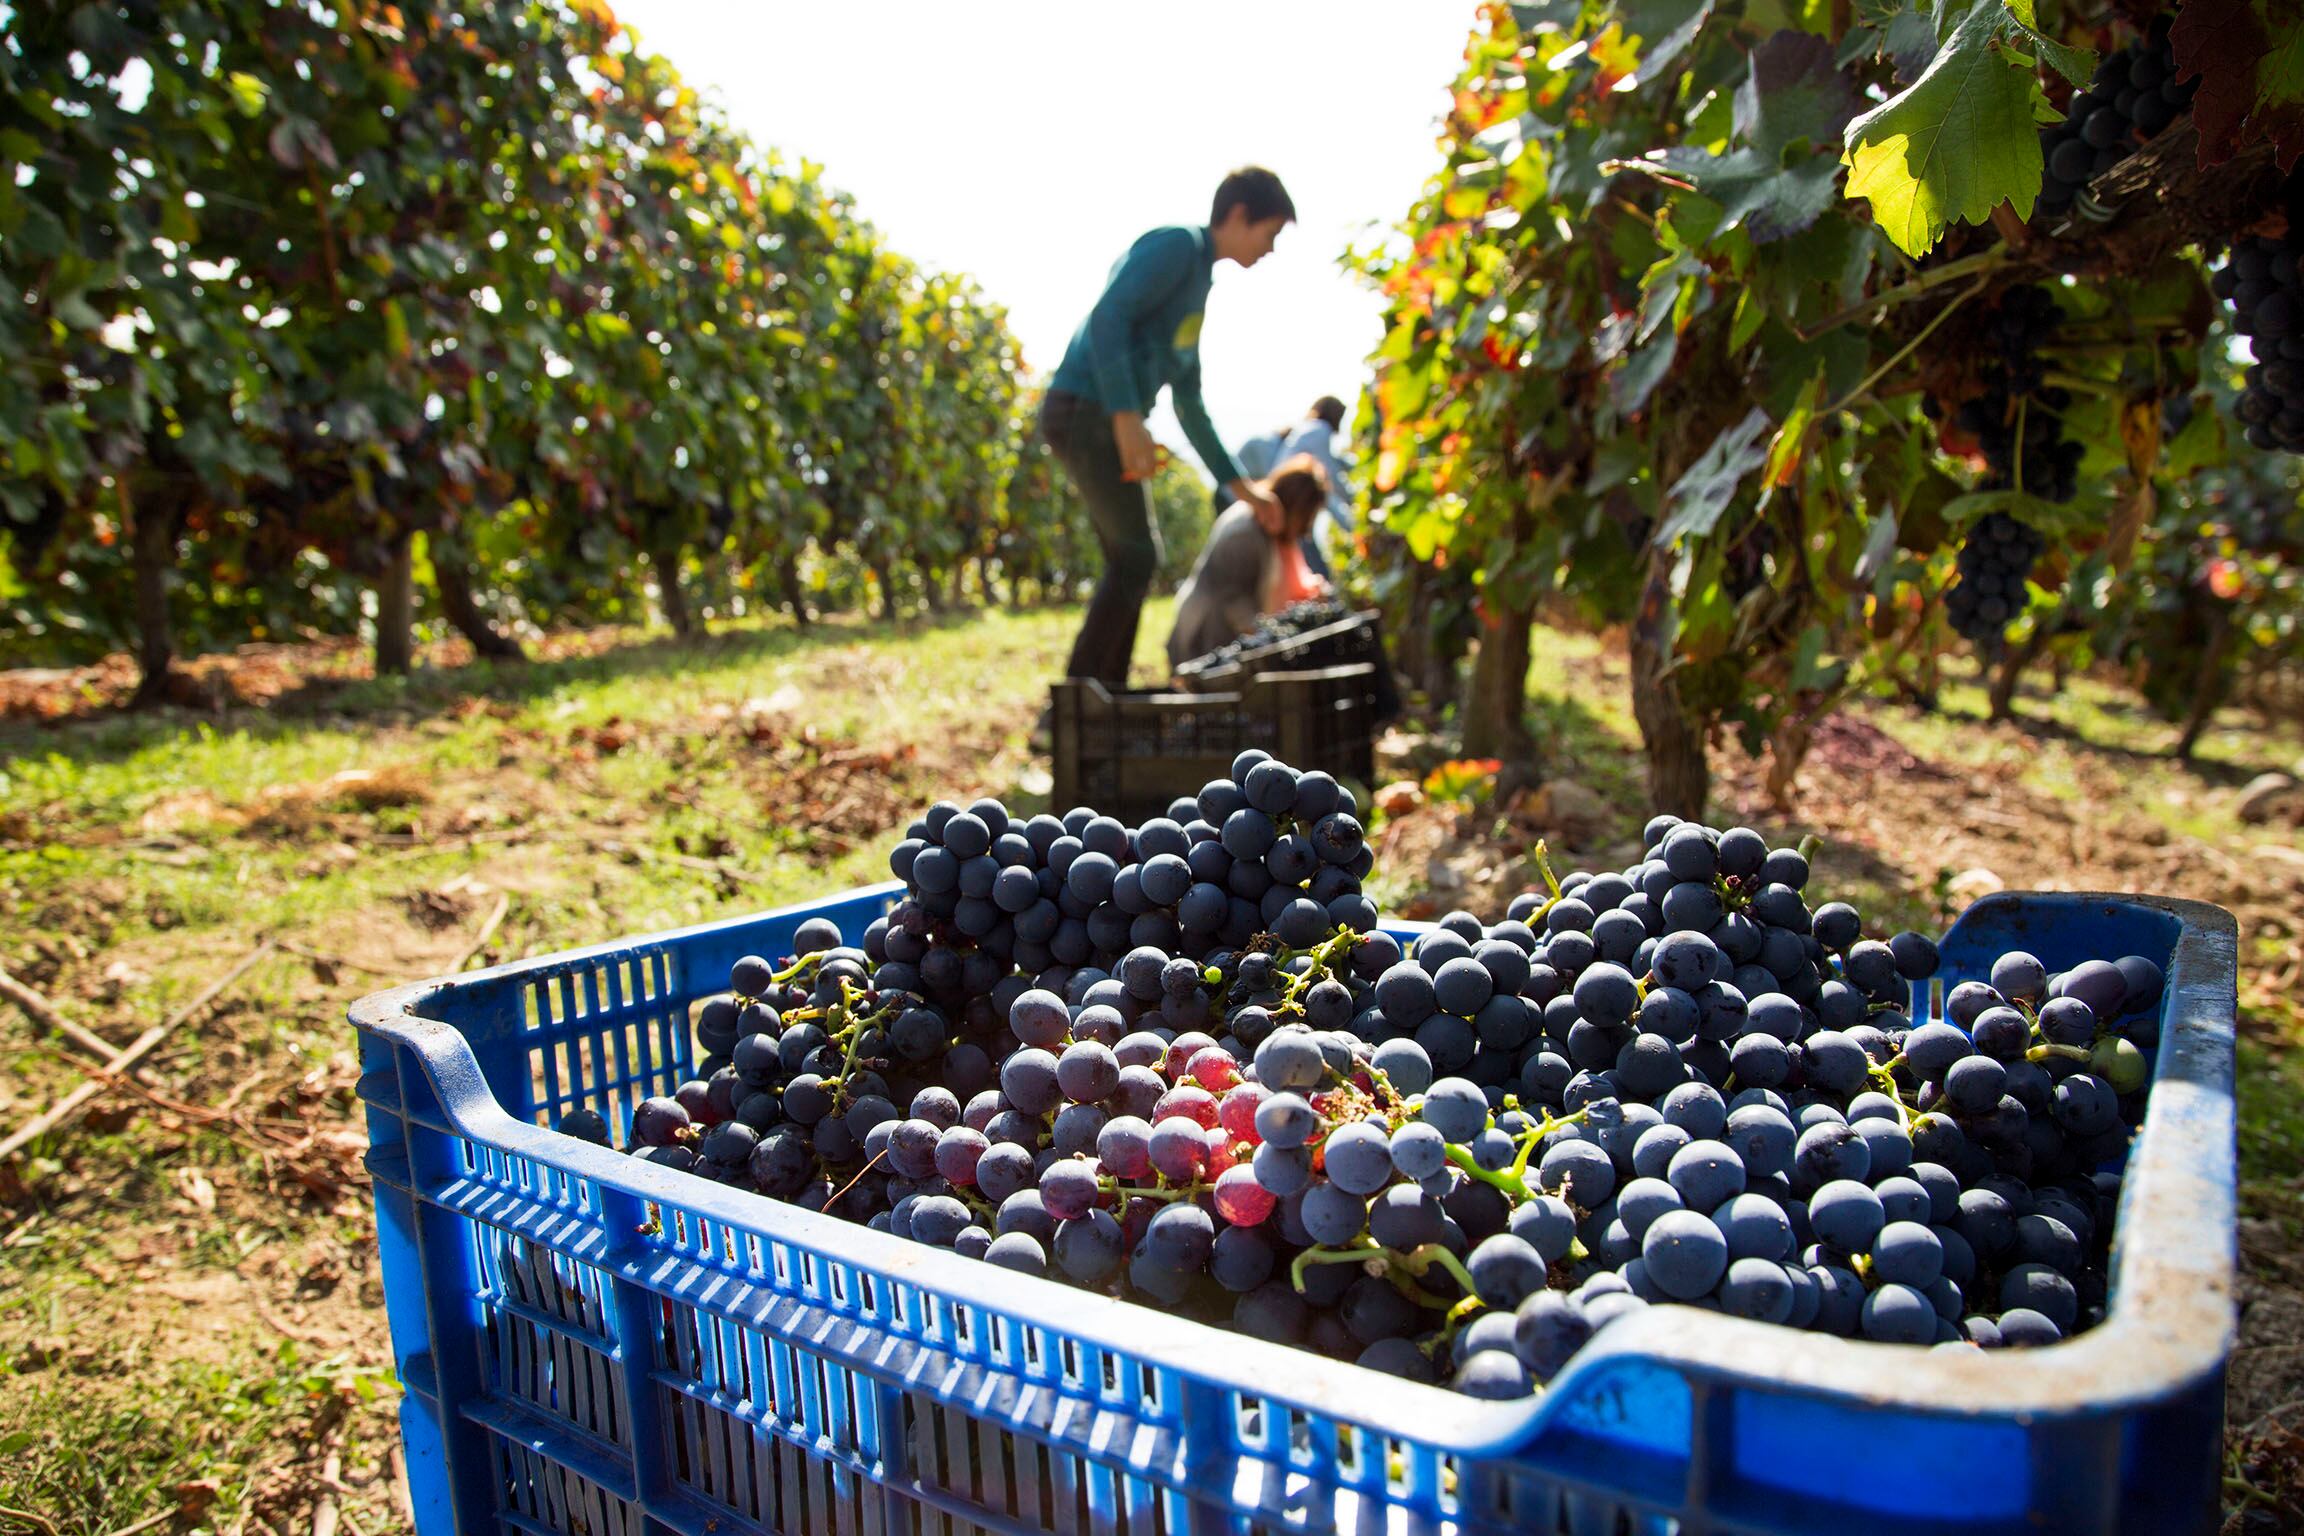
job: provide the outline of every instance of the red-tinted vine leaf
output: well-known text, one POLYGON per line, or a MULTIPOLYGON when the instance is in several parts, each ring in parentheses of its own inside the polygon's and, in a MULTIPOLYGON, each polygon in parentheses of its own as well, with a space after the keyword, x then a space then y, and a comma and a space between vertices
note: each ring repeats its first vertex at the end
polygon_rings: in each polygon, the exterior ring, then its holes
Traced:
POLYGON ((1804 383, 1767 449, 1759 503, 1765 507, 1775 491, 1790 484, 1799 467, 1824 389, 1824 372, 1820 367, 1804 383))
POLYGON ((2191 107, 2200 138, 2199 164, 2220 164, 2253 143, 2271 141, 2281 170, 2292 170, 2304 152, 2304 0, 2186 0, 2169 35, 2179 80, 2197 78, 2201 85, 2191 107))

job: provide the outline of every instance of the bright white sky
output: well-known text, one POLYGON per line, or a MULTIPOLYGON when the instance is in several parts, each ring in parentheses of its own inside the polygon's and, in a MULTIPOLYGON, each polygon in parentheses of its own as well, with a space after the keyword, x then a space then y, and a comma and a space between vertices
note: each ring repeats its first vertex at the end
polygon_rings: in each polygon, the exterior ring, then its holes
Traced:
MULTIPOLYGON (((1170 0, 1122 5, 1102 0, 1007 0, 963 6, 914 0, 613 0, 617 13, 757 143, 817 161, 899 251, 928 267, 972 274, 992 301, 1005 305, 1033 370, 1052 370, 1118 256, 1148 227, 1205 221, 1215 184, 1238 163, 1264 163, 1283 176, 1301 217, 1254 270, 1219 264, 1201 346, 1206 402, 1226 445, 1301 416, 1321 393, 1354 403, 1382 330, 1378 297, 1336 265, 1345 248, 1402 217, 1437 164, 1436 129, 1477 11, 1471 0, 1170 0)), ((1165 397, 1152 428, 1170 446, 1185 447, 1165 397)))

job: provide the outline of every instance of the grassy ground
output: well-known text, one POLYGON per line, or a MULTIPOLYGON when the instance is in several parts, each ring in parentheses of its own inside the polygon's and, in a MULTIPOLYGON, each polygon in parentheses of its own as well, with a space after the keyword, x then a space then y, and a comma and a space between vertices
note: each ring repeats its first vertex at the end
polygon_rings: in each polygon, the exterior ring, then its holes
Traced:
MULTIPOLYGON (((887 833, 936 795, 989 792, 1030 804, 1049 787, 1023 738, 1078 614, 1057 610, 890 627, 852 623, 736 629, 689 648, 628 633, 568 640, 543 662, 430 668, 399 682, 318 665, 258 707, 0 729, 0 964, 109 1041, 129 1040, 271 941, 243 976, 148 1058, 149 1082, 113 1092, 0 1174, 0 1532, 109 1536, 142 1522, 179 1532, 302 1532, 330 1500, 353 1536, 404 1530, 389 1463, 396 1437, 345 1005, 384 983, 740 912, 877 878, 887 833)), ((1992 884, 2160 890, 2221 900, 2244 917, 2242 1145, 2249 1319, 2233 1372, 2236 1426, 2304 1393, 2304 1021, 2294 997, 2304 923, 2304 840, 2234 819, 2231 786, 2304 757, 2304 735, 2230 715, 2189 770, 2155 756, 2170 735, 2109 686, 2090 682, 2024 701, 2032 726, 1984 726, 1980 694, 1953 688, 1940 715, 1867 709, 1821 736, 1795 818, 1767 807, 1752 765, 1723 753, 1719 811, 1772 830, 1814 829, 1827 840, 1820 875, 1892 921, 1933 921, 1992 884)), ((1639 767, 1620 650, 1591 637, 1541 633, 1533 682, 1551 767, 1619 809, 1581 818, 1548 805, 1407 812, 1384 829, 1387 901, 1420 908, 1501 906, 1540 833, 1567 863, 1621 859, 1637 827, 1639 767)), ((12 1010, 0 1014, 0 1128, 20 1125, 81 1077, 82 1059, 12 1010)), ((1139 640, 1150 673, 1166 614, 1156 610, 1139 640)), ((1399 739, 1404 762, 1441 755, 1440 744, 1399 739)))

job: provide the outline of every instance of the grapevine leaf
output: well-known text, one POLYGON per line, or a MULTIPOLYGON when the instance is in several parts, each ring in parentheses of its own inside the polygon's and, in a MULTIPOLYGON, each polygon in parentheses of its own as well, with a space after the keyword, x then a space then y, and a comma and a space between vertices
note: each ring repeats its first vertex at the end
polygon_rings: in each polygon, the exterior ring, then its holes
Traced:
POLYGON ((233 71, 226 78, 226 86, 234 106, 242 116, 253 118, 261 112, 270 94, 270 87, 264 80, 244 72, 233 71))
POLYGON ((1717 233, 1744 226, 1755 245, 1778 241, 1807 228, 1835 205, 1840 168, 1835 158, 1816 151, 1836 141, 1855 112, 1857 101, 1845 77, 1839 73, 1829 42, 1809 34, 1785 29, 1772 35, 1749 54, 1746 77, 1734 94, 1733 131, 1739 147, 1719 156, 1688 148, 1666 150, 1657 158, 1723 206, 1717 233))
POLYGON ((1750 53, 1746 77, 1734 96, 1735 127, 1740 136, 1765 151, 1779 151, 1796 139, 1824 141, 1839 134, 1856 112, 1857 100, 1846 77, 1836 67, 1829 42, 1810 34, 1786 30, 1771 35, 1750 53))
POLYGON ((2045 60, 2076 87, 2085 89, 2092 81, 2097 55, 2093 49, 2067 45, 2045 35, 2038 27, 2035 0, 2001 0, 2005 11, 2045 60))
POLYGON ((54 295, 51 302, 51 312, 56 320, 74 329, 93 332, 102 330, 107 323, 106 317, 94 308, 81 293, 72 292, 54 295))
POLYGON ((1864 25, 1850 32, 1837 57, 1843 64, 1859 58, 1883 55, 1891 62, 1898 85, 1909 85, 1919 77, 1936 52, 1940 41, 1931 8, 1919 5, 1916 0, 1856 0, 1855 13, 1864 25))
POLYGON ((2106 531, 2104 554, 2115 572, 2125 572, 2131 561, 2139 534, 2152 518, 2157 508, 2156 488, 2150 479, 2140 479, 2116 503, 2106 531))
POLYGON ((1629 433, 1609 438, 1594 451, 1584 485, 1586 491, 1594 496, 1631 482, 1648 464, 1647 452, 1639 439, 1629 433))
POLYGON ((1824 371, 1820 366, 1804 384, 1767 450, 1761 493, 1761 505, 1765 506, 1776 490, 1789 485, 1798 469, 1807 435, 1813 425, 1824 384, 1824 371))
POLYGON ((1666 498, 1666 516, 1653 537, 1654 544, 1667 548, 1687 538, 1702 538, 1710 533, 1734 498, 1742 481, 1766 461, 1767 452, 1762 440, 1771 423, 1766 411, 1754 406, 1741 420, 1716 437, 1674 484, 1666 498))
POLYGON ((1996 512, 2003 512, 2016 519, 2036 527, 2053 518, 2055 508, 2037 497, 2011 488, 1970 492, 1953 498, 1944 505, 1940 515, 1946 523, 1959 527, 1996 512))
MULTIPOLYGON (((1664 66, 1686 49, 1712 14, 1714 0, 1649 0, 1630 9, 1625 17, 1626 26, 1644 41, 1652 36, 1656 40, 1643 49, 1637 65, 1637 81, 1643 83, 1657 79, 1664 66)), ((1633 89, 1634 77, 1627 77, 1616 89, 1633 89)))
POLYGON ((271 129, 267 142, 270 152, 275 160, 283 166, 293 168, 301 162, 301 150, 295 120, 291 118, 284 118, 271 129))
POLYGON ((1510 8, 1516 28, 1523 32, 1534 33, 1549 27, 1565 28, 1576 20, 1581 8, 1579 0, 1536 0, 1536 3, 1513 3, 1510 8))
POLYGON ((1804 628, 1799 639, 1792 667, 1791 686, 1796 690, 1822 689, 1837 680, 1838 665, 1826 666, 1823 657, 1826 635, 1822 625, 1811 624, 1804 628))
POLYGON ((2169 35, 2178 80, 2197 78, 2201 85, 2191 107, 2200 138, 2199 164, 2220 164, 2245 147, 2270 140, 2280 169, 2290 171, 2304 155, 2304 0, 2186 0, 2169 35))
POLYGON ((2002 200, 2011 203, 2019 219, 2028 218, 2043 175, 2034 108, 2044 101, 2035 69, 2000 41, 2006 14, 1997 0, 1981 0, 1964 17, 1915 84, 1849 124, 1845 134, 1848 196, 1868 199, 1875 219, 1898 248, 1917 258, 1932 249, 1953 220, 1982 224, 2002 200))
POLYGON ((2172 480, 2181 479, 2207 466, 2223 462, 2229 450, 2224 415, 2213 409, 2197 408, 2186 423, 2163 447, 2164 469, 2172 480))
POLYGON ((1888 568, 1896 549, 1899 531, 1898 519, 1893 507, 1885 507, 1871 520, 1865 545, 1854 567, 1854 579, 1861 584, 1869 587, 1888 568))
POLYGON ((1920 78, 1941 42, 1934 20, 1908 3, 1890 22, 1883 35, 1884 50, 1894 66, 1899 83, 1908 84, 1920 78))
POLYGON ((2123 404, 2119 416, 2119 431, 2133 483, 2130 492, 2117 502, 2106 533, 2105 554, 2115 572, 2125 572, 2133 556, 2137 538, 2156 510, 2155 476, 2161 457, 2162 417, 2159 396, 2147 393, 2123 404))
POLYGON ((1667 328, 1660 335, 1638 347, 1609 378, 1611 403, 1620 415, 1631 416, 1641 410, 1656 387, 1668 373, 1677 351, 1678 333, 1667 328))

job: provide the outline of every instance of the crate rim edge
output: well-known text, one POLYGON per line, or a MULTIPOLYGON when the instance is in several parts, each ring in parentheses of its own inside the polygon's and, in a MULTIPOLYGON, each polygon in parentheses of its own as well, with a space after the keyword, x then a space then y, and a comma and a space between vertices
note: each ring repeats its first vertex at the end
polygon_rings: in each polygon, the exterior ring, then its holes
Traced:
POLYGON ((1244 703, 1254 683, 1268 678, 1277 681, 1337 681, 1373 673, 1369 662, 1360 661, 1294 669, 1274 669, 1257 674, 1241 686, 1198 692, 1167 686, 1113 691, 1103 680, 1090 677, 1069 677, 1057 680, 1051 687, 1067 684, 1093 689, 1106 704, 1130 699, 1143 702, 1207 705, 1228 699, 1244 703))
MULTIPOLYGON (((994 1313, 1013 1316, 1028 1299, 1032 1324, 1188 1377, 1205 1377, 1210 1360, 1226 1358, 1259 1398, 1467 1456, 1507 1453, 1540 1437, 1548 1422, 1608 1374, 1665 1366, 1744 1391, 1832 1398, 1937 1418, 2058 1418, 2164 1399, 2222 1369, 2236 1325, 2233 1252, 2201 1244, 2191 1262, 2115 1241, 2111 1309, 2096 1329, 2044 1350, 1992 1352, 1892 1346, 1794 1330, 1681 1306, 1653 1306, 1609 1326, 1547 1387, 1527 1399, 1493 1403, 1395 1377, 1371 1394, 1369 1369, 1170 1315, 1149 1331, 1140 1320, 1158 1309, 990 1266, 800 1207, 728 1190, 513 1117, 499 1104, 462 1032, 417 1010, 441 988, 550 972, 709 931, 816 912, 819 899, 378 990, 350 1005, 349 1022, 414 1051, 433 1081, 443 1113, 461 1136, 561 1168, 603 1187, 795 1244, 994 1313), (1875 1369, 1893 1348, 1897 1369, 1875 1369)), ((2231 1070, 2215 1071, 2232 1060, 2235 989, 2238 927, 2231 913, 2210 903, 2121 892, 1999 892, 1978 899, 1952 925, 1989 906, 2114 904, 2148 907, 2181 923, 2166 979, 2166 1010, 2149 1115, 2132 1151, 2116 1237, 2138 1201, 2209 1217, 2204 1230, 2234 1230, 2236 1145, 2231 1070), (2213 1157, 2186 1172, 2153 1153, 2178 1133, 2177 1120, 2203 1138, 2213 1157), (2169 1076, 2174 1061, 2207 1068, 2207 1082, 2169 1076)), ((891 898, 905 887, 894 880, 839 892, 839 899, 891 898)), ((1395 919, 1385 929, 1414 935, 1437 924, 1395 919)))
MULTIPOLYGON (((1380 618, 1380 610, 1373 607, 1353 609, 1342 618, 1291 637, 1286 641, 1266 647, 1267 651, 1290 645, 1299 646, 1380 618)), ((1177 676, 1200 676, 1224 666, 1238 666, 1262 652, 1252 652, 1223 663, 1209 664, 1209 658, 1216 653, 1212 651, 1179 664, 1174 670, 1177 676)))

